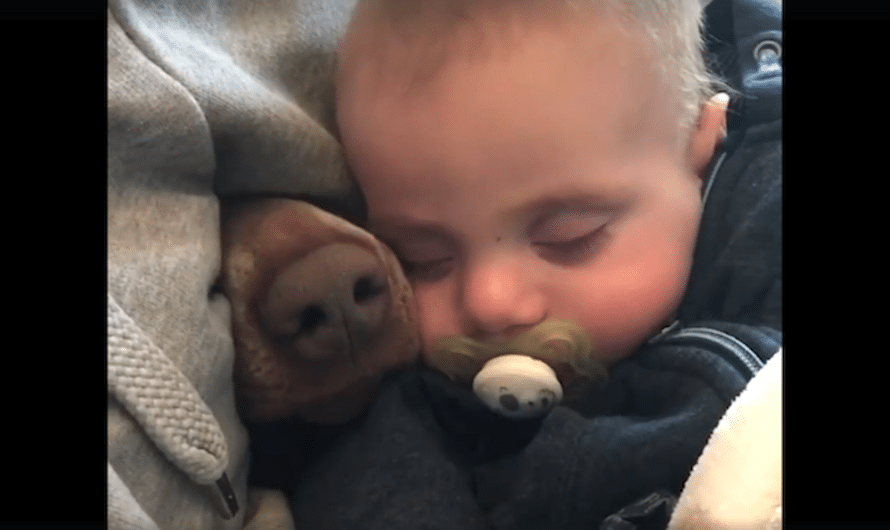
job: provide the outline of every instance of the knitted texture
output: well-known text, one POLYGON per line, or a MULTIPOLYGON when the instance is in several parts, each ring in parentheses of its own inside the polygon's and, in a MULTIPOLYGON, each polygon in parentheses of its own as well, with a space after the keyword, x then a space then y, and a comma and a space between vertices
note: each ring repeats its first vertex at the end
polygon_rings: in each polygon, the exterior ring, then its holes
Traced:
POLYGON ((123 311, 109 294, 108 299, 108 390, 134 417, 161 451, 196 483, 210 485, 220 478, 228 463, 226 440, 219 425, 210 410, 189 381, 164 354, 123 311))

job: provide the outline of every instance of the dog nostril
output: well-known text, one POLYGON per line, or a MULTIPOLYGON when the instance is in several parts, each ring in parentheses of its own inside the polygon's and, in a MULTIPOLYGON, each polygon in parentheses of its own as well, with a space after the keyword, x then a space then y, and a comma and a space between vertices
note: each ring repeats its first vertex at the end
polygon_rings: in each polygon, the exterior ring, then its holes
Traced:
POLYGON ((510 394, 505 394, 500 396, 499 401, 502 406, 507 410, 511 411, 515 411, 519 409, 519 405, 518 401, 514 395, 510 394))
POLYGON ((327 319, 325 312, 319 305, 313 304, 303 309, 300 313, 299 318, 299 327, 298 334, 311 333, 321 325, 325 323, 327 319))
POLYGON ((363 276, 356 281, 353 288, 353 297, 356 302, 360 303, 383 294, 387 288, 386 280, 373 276, 363 276))
POLYGON ((548 407, 549 405, 549 399, 547 398, 542 398, 542 406, 544 407, 548 407))

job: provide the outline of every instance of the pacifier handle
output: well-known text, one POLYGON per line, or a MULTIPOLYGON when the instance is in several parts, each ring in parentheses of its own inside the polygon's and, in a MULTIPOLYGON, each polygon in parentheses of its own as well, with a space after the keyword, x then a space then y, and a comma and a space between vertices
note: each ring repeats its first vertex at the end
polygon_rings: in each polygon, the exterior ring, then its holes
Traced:
POLYGON ((546 414, 563 399, 563 389, 554 371, 547 363, 529 356, 518 354, 506 354, 495 357, 486 362, 473 380, 473 391, 490 409, 497 413, 510 418, 530 418, 546 414))

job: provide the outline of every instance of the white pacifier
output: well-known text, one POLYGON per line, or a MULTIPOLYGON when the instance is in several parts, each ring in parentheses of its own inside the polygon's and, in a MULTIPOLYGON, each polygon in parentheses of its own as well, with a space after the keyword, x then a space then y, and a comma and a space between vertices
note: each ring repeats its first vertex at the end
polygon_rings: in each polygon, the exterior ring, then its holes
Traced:
POLYGON ((494 357, 485 364, 473 380, 473 391, 490 409, 504 416, 512 418, 529 418, 545 414, 561 401, 563 394, 563 389, 552 368, 542 361, 525 355, 515 354, 508 354, 494 357))

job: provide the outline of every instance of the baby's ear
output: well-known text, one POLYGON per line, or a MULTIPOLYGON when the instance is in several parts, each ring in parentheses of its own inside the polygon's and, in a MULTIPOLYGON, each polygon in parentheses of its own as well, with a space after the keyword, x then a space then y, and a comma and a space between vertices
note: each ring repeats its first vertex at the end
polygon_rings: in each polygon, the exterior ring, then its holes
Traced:
POLYGON ((693 169, 697 175, 703 178, 718 145, 722 142, 726 135, 726 113, 730 97, 724 93, 719 93, 712 97, 702 108, 691 133, 687 153, 689 167, 693 169))

